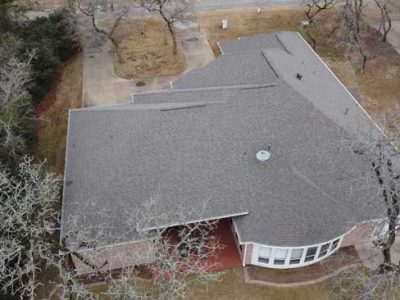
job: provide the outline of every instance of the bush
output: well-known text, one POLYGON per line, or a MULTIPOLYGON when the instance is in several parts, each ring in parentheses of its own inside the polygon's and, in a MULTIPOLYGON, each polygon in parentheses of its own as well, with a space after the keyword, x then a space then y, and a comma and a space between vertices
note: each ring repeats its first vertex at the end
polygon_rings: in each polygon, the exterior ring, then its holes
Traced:
POLYGON ((60 10, 50 15, 49 18, 39 18, 25 23, 18 29, 18 34, 24 45, 21 51, 21 55, 28 50, 36 49, 36 56, 32 63, 33 83, 29 90, 32 95, 33 103, 36 104, 43 98, 50 88, 52 80, 62 63, 79 51, 80 47, 79 43, 75 38, 74 28, 71 25, 72 16, 65 10, 60 10))
MULTIPOLYGON (((9 61, 25 61, 28 53, 34 50, 35 56, 29 63, 30 69, 26 72, 30 73, 29 83, 25 83, 21 90, 17 86, 15 92, 21 93, 12 97, 24 97, 23 105, 4 106, 0 108, 0 168, 7 167, 12 171, 18 162, 18 158, 26 154, 34 143, 36 139, 36 122, 33 112, 33 106, 42 100, 51 87, 52 81, 63 62, 75 54, 80 48, 72 17, 67 10, 56 11, 47 18, 40 18, 33 20, 26 20, 20 17, 21 10, 11 8, 9 0, 0 0, 0 67, 6 74, 13 74, 9 68, 18 68, 18 65, 9 66, 9 61)), ((4 77, 7 83, 8 78, 4 77)))

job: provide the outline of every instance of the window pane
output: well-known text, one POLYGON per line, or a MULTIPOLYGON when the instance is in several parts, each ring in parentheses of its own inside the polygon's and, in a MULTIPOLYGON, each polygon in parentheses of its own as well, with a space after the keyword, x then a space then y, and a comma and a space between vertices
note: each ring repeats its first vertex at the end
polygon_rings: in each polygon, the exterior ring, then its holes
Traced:
POLYGON ((299 259, 291 259, 290 262, 290 264, 299 264, 301 260, 299 259))
POLYGON ((275 259, 274 262, 274 264, 279 265, 283 265, 285 262, 285 260, 279 259, 275 259))
POLYGON ((323 245, 322 244, 320 252, 325 251, 327 251, 329 247, 330 243, 328 243, 323 245))
POLYGON ((281 260, 285 260, 287 255, 288 250, 286 249, 276 249, 275 252, 275 259, 281 260))
POLYGON ((314 260, 315 255, 317 251, 318 247, 311 247, 307 249, 305 261, 306 262, 314 260))
POLYGON ((291 259, 299 259, 301 258, 303 253, 303 249, 293 249, 291 253, 291 259))
POLYGON ((267 264, 269 263, 269 258, 259 257, 258 258, 258 262, 264 263, 267 264))
POLYGON ((318 256, 319 258, 326 255, 328 251, 330 244, 328 243, 323 245, 322 245, 318 256))
POLYGON ((335 250, 337 248, 339 241, 339 239, 335 240, 332 244, 331 251, 335 250))
POLYGON ((259 255, 260 257, 269 258, 271 254, 271 248, 269 247, 259 247, 259 255))
POLYGON ((315 255, 317 251, 317 248, 319 247, 311 247, 307 249, 306 257, 309 256, 315 255))
POLYGON ((319 258, 326 255, 327 254, 327 250, 323 251, 321 251, 318 256, 318 258, 319 258))
POLYGON ((305 262, 312 261, 314 258, 314 256, 310 256, 305 258, 305 262))

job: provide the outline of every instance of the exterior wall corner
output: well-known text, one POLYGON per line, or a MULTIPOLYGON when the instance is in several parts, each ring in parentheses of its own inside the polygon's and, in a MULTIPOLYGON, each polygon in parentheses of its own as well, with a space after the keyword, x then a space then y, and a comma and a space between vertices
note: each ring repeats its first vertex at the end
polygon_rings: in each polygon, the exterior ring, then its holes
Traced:
POLYGON ((250 244, 246 244, 245 258, 244 261, 246 265, 252 263, 252 259, 253 253, 254 245, 249 243, 250 244))

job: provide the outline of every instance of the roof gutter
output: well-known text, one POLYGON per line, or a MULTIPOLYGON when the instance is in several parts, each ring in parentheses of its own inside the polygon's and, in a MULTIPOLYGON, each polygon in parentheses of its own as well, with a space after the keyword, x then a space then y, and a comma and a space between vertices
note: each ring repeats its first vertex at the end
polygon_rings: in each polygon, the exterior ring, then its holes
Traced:
POLYGON ((243 212, 232 214, 222 215, 214 217, 201 219, 190 220, 190 221, 178 223, 173 223, 164 225, 148 227, 142 229, 143 232, 148 231, 159 229, 163 228, 172 227, 183 225, 209 221, 235 217, 247 215, 249 214, 249 211, 245 211, 243 212))

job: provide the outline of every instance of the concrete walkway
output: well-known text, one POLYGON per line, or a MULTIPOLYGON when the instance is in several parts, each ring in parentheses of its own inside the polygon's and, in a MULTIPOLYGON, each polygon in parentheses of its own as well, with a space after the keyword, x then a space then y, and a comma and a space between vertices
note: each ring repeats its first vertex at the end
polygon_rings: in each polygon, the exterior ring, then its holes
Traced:
MULTIPOLYGON (((146 78, 134 80, 129 80, 118 77, 114 72, 113 61, 113 50, 111 42, 107 41, 101 46, 97 47, 88 45, 84 50, 83 71, 83 94, 82 107, 110 105, 121 103, 125 103, 131 101, 131 93, 144 91, 166 89, 170 87, 170 83, 180 75, 168 76, 161 76, 153 78, 146 78), (135 84, 142 82, 146 84, 140 87, 135 84)), ((196 68, 200 68, 206 65, 215 58, 205 37, 200 33, 198 24, 194 22, 186 22, 176 23, 177 32, 181 40, 183 48, 187 61, 186 73, 196 68)))
MULTIPOLYGON (((391 12, 392 28, 388 35, 388 41, 400 55, 400 2, 395 4, 396 1, 393 2, 394 7, 391 12)), ((364 13, 365 11, 365 16, 367 23, 375 29, 379 30, 380 18, 380 12, 377 7, 375 3, 371 0, 367 0, 365 4, 364 13)))
MULTIPOLYGON (((387 37, 388 42, 392 45, 395 50, 400 54, 400 21, 396 20, 398 21, 392 21, 392 27, 387 37)), ((378 30, 379 28, 379 21, 374 21, 370 22, 371 26, 378 30)))

